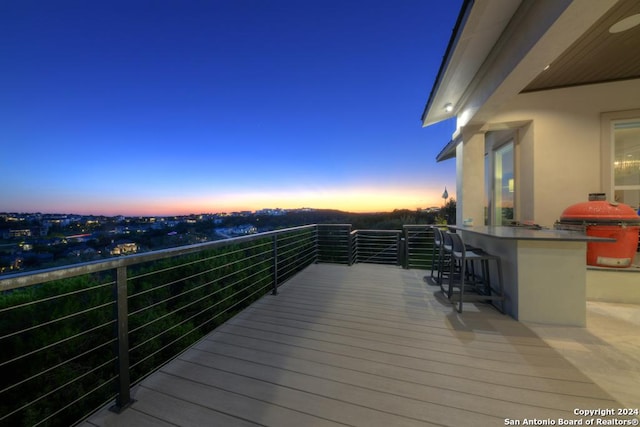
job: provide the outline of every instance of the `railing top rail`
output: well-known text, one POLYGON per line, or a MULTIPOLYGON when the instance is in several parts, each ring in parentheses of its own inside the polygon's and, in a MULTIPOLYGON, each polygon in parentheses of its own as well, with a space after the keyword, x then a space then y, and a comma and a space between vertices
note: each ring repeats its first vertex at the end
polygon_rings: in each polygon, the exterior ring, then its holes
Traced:
MULTIPOLYGON (((205 250, 218 248, 240 243, 248 242, 297 231, 335 227, 352 227, 352 224, 313 224, 288 228, 250 235, 203 243, 181 246, 137 254, 123 256, 106 260, 92 261, 76 264, 45 269, 17 273, 0 276, 0 292, 39 284, 49 281, 63 279, 125 267, 138 264, 194 253, 205 250)), ((358 229, 349 231, 352 236, 361 233, 371 233, 395 235, 401 234, 403 230, 358 229)), ((403 229, 431 227, 430 225, 411 224, 403 225, 403 229)))
POLYGON ((239 243, 248 242, 294 231, 317 228, 316 224, 288 228, 250 235, 215 241, 182 246, 138 254, 129 255, 107 260, 94 261, 33 271, 9 274, 0 278, 0 292, 18 288, 30 286, 53 280, 57 280, 114 269, 118 268, 197 252, 239 243))

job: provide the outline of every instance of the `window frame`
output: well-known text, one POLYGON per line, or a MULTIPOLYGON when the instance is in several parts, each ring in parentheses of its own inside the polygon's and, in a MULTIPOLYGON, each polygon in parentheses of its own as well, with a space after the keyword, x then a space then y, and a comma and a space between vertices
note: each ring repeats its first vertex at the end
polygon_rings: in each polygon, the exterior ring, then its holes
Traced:
POLYGON ((640 109, 624 111, 603 113, 601 116, 601 168, 602 172, 601 179, 601 185, 609 200, 615 200, 615 194, 616 190, 640 190, 640 185, 615 185, 615 125, 621 123, 631 123, 636 122, 640 123, 640 109))

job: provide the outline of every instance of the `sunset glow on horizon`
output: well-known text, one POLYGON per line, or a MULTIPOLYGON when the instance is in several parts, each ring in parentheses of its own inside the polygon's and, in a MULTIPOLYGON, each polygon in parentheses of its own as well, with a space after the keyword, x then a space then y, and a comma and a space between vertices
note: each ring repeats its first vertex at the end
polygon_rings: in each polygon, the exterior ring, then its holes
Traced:
MULTIPOLYGON (((361 188, 337 189, 296 193, 279 192, 222 194, 219 199, 196 197, 187 198, 178 196, 149 198, 142 204, 120 198, 97 200, 92 199, 63 204, 59 201, 56 209, 38 210, 39 204, 25 204, 22 209, 16 209, 11 212, 33 212, 115 216, 119 215, 130 216, 173 216, 208 213, 224 213, 246 211, 255 211, 268 208, 293 209, 305 208, 322 209, 332 209, 355 213, 388 212, 398 209, 406 209, 413 210, 444 205, 445 201, 440 195, 429 197, 423 188, 399 190, 390 187, 385 189, 375 188, 361 188)), ((449 198, 455 198, 455 194, 449 193, 449 198)), ((431 193, 437 192, 435 188, 431 193)))
POLYGON ((7 42, 3 54, 3 89, 0 93, 0 212, 28 212, 142 216, 164 216, 283 208, 335 209, 352 212, 380 212, 441 206, 444 187, 455 198, 455 161, 436 163, 435 158, 456 128, 450 120, 422 129, 420 118, 462 2, 368 1, 364 7, 356 2, 277 0, 268 2, 228 1, 202 2, 140 1, 86 2, 62 0, 33 6, 28 2, 9 2, 0 6, 0 33, 7 42))

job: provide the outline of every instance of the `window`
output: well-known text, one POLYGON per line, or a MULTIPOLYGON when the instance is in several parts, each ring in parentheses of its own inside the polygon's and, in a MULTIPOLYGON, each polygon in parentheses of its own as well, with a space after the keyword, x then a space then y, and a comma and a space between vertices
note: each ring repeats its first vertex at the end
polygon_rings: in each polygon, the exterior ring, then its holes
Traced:
POLYGON ((514 144, 512 140, 510 142, 501 146, 494 151, 493 178, 493 200, 492 225, 506 225, 514 220, 515 181, 514 170, 514 144))
POLYGON ((637 209, 640 207, 640 120, 635 120, 617 121, 613 123, 613 169, 612 167, 614 197, 616 201, 627 204, 637 209))
POLYGON ((484 159, 484 218, 484 225, 490 225, 490 221, 489 212, 491 211, 492 189, 492 177, 490 172, 491 166, 490 158, 489 154, 485 152, 484 159))

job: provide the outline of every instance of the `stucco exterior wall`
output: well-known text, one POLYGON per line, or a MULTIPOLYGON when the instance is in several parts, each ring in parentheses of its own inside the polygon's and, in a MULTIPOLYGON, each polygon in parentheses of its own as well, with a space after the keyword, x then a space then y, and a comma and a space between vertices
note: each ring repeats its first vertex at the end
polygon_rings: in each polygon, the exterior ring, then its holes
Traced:
POLYGON ((456 148, 456 192, 457 196, 456 211, 456 224, 463 224, 465 219, 471 219, 475 225, 484 225, 484 147, 482 134, 473 134, 463 136, 464 142, 460 143, 456 148))
POLYGON ((552 226, 567 206, 587 200, 589 192, 606 192, 610 197, 612 189, 603 187, 601 160, 601 113, 640 108, 640 80, 626 81, 521 94, 505 105, 486 125, 486 129, 498 128, 503 124, 518 122, 529 122, 528 126, 520 127, 519 134, 516 173, 520 178, 516 188, 521 209, 516 213, 517 219, 534 221, 545 226, 552 226))

